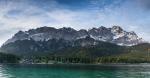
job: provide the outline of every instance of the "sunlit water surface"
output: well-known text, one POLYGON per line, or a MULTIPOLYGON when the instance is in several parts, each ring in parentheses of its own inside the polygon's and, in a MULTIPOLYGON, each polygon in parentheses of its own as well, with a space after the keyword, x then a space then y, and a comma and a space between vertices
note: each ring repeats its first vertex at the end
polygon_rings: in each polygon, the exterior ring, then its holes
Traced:
POLYGON ((150 65, 146 64, 147 65, 66 65, 68 64, 60 65, 32 65, 14 64, 1 64, 0 67, 0 78, 150 78, 150 65))

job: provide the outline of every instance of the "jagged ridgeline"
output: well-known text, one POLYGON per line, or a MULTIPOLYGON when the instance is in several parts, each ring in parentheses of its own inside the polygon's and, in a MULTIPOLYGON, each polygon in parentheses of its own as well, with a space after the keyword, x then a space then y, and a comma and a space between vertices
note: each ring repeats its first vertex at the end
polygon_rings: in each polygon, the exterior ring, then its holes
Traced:
POLYGON ((113 55, 130 52, 129 46, 132 46, 144 43, 144 41, 135 34, 137 33, 132 32, 128 32, 122 29, 122 28, 118 26, 114 26, 111 28, 107 28, 102 26, 98 28, 94 28, 87 30, 82 29, 80 30, 76 30, 72 28, 62 28, 58 29, 51 27, 43 27, 35 29, 31 29, 27 31, 20 31, 17 33, 11 38, 6 41, 1 48, 1 50, 2 52, 14 54, 19 55, 44 55, 51 54, 56 55, 71 56, 75 55, 78 56, 82 55, 83 56, 93 56, 91 57, 100 56, 104 56, 113 55))

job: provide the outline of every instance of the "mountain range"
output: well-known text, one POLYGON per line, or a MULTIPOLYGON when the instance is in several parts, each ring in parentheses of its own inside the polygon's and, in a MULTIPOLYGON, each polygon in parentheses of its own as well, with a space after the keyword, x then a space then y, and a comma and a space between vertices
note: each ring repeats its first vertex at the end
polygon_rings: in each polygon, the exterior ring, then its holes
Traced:
POLYGON ((79 30, 75 30, 75 29, 69 27, 65 27, 57 29, 52 27, 48 27, 44 26, 46 27, 42 27, 35 29, 31 29, 27 31, 20 31, 16 33, 13 37, 9 39, 2 45, 0 50, 2 51, 2 52, 15 54, 20 55, 46 54, 54 53, 61 54, 68 54, 65 52, 69 52, 69 56, 71 52, 77 53, 79 52, 80 55, 80 53, 81 48, 83 51, 83 48, 85 52, 89 52, 91 55, 93 54, 93 56, 98 54, 100 56, 105 55, 118 54, 126 51, 124 47, 135 46, 139 44, 145 43, 143 39, 139 37, 138 37, 136 33, 132 31, 133 32, 128 32, 124 30, 119 26, 114 26, 111 28, 107 28, 103 26, 102 26, 98 28, 94 28, 87 30, 83 29, 79 30), (93 53, 90 53, 90 51, 91 49, 93 53), (80 51, 75 51, 78 50, 80 51))

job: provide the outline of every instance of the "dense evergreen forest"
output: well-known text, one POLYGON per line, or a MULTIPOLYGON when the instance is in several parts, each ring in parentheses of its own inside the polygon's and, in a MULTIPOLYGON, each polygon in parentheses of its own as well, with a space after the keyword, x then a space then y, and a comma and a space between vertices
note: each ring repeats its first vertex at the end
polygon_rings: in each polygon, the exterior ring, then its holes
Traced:
POLYGON ((34 56, 24 57, 24 63, 88 63, 92 64, 105 63, 149 63, 150 61, 150 57, 149 44, 142 44, 138 45, 130 47, 120 47, 116 49, 116 47, 111 47, 107 46, 107 50, 105 47, 90 47, 82 48, 84 47, 73 48, 65 50, 62 50, 56 53, 52 53, 47 55, 41 56, 34 56), (107 51, 109 51, 109 54, 107 54, 107 51), (114 51, 116 52, 113 52, 114 51), (123 52, 120 52, 121 51, 123 52), (112 54, 113 53, 115 54, 112 54))
MULTIPOLYGON (((32 64, 41 63, 45 64, 56 63, 86 63, 90 64, 107 63, 150 63, 150 48, 149 50, 150 44, 141 44, 129 47, 113 45, 113 44, 106 43, 104 44, 99 44, 102 46, 96 46, 78 47, 72 47, 60 50, 59 50, 56 52, 49 52, 49 54, 41 55, 37 55, 23 56, 19 56, 19 57, 15 55, 9 54, 0 53, 0 63, 28 63, 32 64)), ((43 53, 41 52, 40 52, 38 53, 43 53)))
POLYGON ((0 63, 19 63, 20 57, 10 54, 0 53, 0 63))

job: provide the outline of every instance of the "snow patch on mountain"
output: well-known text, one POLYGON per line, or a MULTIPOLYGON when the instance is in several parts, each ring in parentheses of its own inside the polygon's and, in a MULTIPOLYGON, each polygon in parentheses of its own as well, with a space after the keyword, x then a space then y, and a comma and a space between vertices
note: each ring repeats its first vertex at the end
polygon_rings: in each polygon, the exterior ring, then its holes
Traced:
POLYGON ((88 36, 89 36, 95 40, 107 42, 113 43, 124 46, 129 46, 136 45, 143 42, 142 38, 139 38, 135 32, 128 32, 124 30, 119 26, 114 26, 111 28, 107 28, 102 26, 98 28, 94 28, 87 30, 82 29, 78 31, 72 28, 68 28, 64 27, 64 28, 57 29, 50 27, 43 27, 35 29, 32 29, 28 31, 20 31, 13 36, 12 38, 7 40, 4 44, 5 45, 9 43, 16 42, 14 41, 21 40, 29 40, 31 39, 37 41, 47 41, 51 39, 62 39, 70 41, 75 40, 86 38, 88 36))

